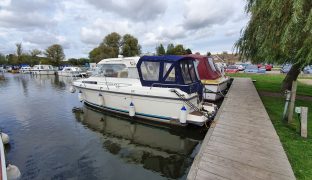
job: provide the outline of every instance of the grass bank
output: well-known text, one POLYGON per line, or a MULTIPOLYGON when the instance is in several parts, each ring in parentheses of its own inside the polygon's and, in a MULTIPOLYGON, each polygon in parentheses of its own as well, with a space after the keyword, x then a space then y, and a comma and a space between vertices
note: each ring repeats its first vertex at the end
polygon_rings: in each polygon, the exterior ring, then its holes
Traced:
MULTIPOLYGON (((253 79, 254 80, 256 80, 255 85, 258 91, 278 92, 280 92, 282 82, 285 77, 285 75, 283 74, 251 74, 241 73, 237 73, 235 74, 231 74, 228 76, 235 77, 249 77, 253 79)), ((299 95, 312 96, 312 86, 307 85, 300 82, 298 82, 297 93, 299 95)), ((306 78, 310 78, 311 80, 311 77, 304 77, 306 78)))
MULTIPOLYGON (((309 108, 308 121, 308 138, 306 139, 301 137, 299 131, 299 121, 295 114, 293 123, 289 124, 281 121, 282 115, 285 99, 280 97, 273 97, 261 96, 261 98, 267 111, 280 139, 285 150, 294 172, 297 179, 303 180, 308 179, 312 179, 312 112, 312 102, 307 100, 296 100, 296 106, 305 106, 309 108)), ((279 92, 284 75, 276 75, 270 74, 265 75, 249 74, 243 74, 239 74, 231 75, 231 77, 250 77, 257 81, 255 85, 258 91, 279 92)), ((306 85, 298 82, 298 86, 297 90, 299 95, 312 96, 312 86, 306 85)))

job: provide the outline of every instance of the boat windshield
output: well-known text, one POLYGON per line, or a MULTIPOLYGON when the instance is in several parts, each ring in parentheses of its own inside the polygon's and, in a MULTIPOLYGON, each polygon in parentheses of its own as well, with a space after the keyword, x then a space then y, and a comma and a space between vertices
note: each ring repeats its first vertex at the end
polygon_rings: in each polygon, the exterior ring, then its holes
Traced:
POLYGON ((100 76, 113 77, 124 78, 128 78, 128 68, 123 64, 99 64, 96 70, 95 76, 100 76))
POLYGON ((184 60, 180 62, 180 65, 183 79, 185 84, 189 84, 197 81, 198 80, 196 74, 195 67, 193 61, 185 60, 184 60))

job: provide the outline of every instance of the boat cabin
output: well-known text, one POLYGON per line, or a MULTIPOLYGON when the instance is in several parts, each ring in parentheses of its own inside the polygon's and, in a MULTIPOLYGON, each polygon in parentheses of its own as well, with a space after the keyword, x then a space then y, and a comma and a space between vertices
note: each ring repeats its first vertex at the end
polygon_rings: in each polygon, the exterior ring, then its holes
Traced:
POLYGON ((223 76, 222 75, 218 68, 215 64, 212 57, 200 55, 194 54, 190 54, 192 55, 187 55, 187 57, 191 57, 195 59, 197 59, 196 60, 198 64, 198 70, 199 78, 202 80, 214 80, 219 78, 223 76))
POLYGON ((155 87, 180 88, 179 89, 187 93, 193 93, 197 92, 201 95, 203 87, 198 77, 197 66, 194 58, 190 57, 176 56, 142 56, 139 60, 137 64, 137 68, 138 70, 139 76, 142 86, 155 87))
POLYGON ((97 65, 96 72, 96 76, 114 77, 117 78, 131 78, 138 79, 139 77, 137 72, 136 65, 139 59, 139 57, 127 57, 123 58, 114 58, 104 59, 100 61, 97 65))

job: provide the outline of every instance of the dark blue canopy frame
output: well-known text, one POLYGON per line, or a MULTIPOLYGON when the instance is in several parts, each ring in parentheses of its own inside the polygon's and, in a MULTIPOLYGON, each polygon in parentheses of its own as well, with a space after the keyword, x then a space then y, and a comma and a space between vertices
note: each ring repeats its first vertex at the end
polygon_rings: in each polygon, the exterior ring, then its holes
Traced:
MULTIPOLYGON (((142 56, 139 60, 137 64, 137 67, 140 79, 142 86, 155 87, 159 87, 178 88, 183 91, 187 93, 193 93, 197 92, 199 95, 201 100, 202 95, 203 87, 203 86, 197 76, 191 76, 190 73, 190 63, 192 63, 194 69, 195 67, 193 63, 194 63, 195 59, 191 57, 176 56, 172 55, 169 55, 165 56, 142 56), (144 62, 159 62, 159 71, 158 80, 144 80, 141 67, 144 62), (194 78, 191 83, 185 83, 184 79, 182 74, 181 63, 187 64, 188 72, 190 76, 194 78), (174 68, 175 76, 175 81, 166 81, 166 80, 174 68), (168 70, 164 73, 165 63, 171 63, 171 65, 168 70)), ((192 70, 195 71, 195 69, 192 70)))

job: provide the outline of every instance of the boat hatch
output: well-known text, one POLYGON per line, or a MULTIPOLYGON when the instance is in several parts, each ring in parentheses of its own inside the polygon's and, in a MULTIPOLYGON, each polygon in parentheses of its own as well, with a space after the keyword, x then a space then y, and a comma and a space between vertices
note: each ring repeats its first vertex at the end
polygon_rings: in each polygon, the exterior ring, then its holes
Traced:
POLYGON ((173 56, 144 56, 140 58, 140 59, 137 65, 139 75, 142 86, 157 87, 178 88, 187 93, 193 93, 198 92, 200 95, 202 91, 202 86, 199 80, 197 73, 197 67, 195 63, 195 59, 191 57, 173 56))

